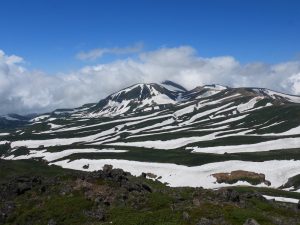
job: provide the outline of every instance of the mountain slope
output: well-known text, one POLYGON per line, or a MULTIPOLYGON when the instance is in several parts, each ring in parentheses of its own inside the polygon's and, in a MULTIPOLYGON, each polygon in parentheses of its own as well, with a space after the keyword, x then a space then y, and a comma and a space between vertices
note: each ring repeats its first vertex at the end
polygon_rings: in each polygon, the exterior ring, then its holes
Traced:
POLYGON ((31 120, 31 124, 12 132, 2 131, 6 135, 0 136, 0 147, 3 153, 2 158, 15 159, 41 158, 61 166, 74 169, 84 169, 83 165, 90 164, 90 168, 99 169, 104 163, 123 168, 134 174, 147 171, 156 173, 162 180, 173 186, 193 186, 216 187, 227 185, 223 183, 218 185, 210 174, 222 172, 229 172, 245 168, 249 171, 263 173, 270 182, 272 187, 278 188, 286 183, 289 178, 300 174, 300 103, 300 97, 288 95, 260 88, 232 88, 219 85, 209 85, 197 87, 191 90, 186 90, 179 85, 172 82, 164 82, 164 84, 137 84, 119 91, 111 95, 95 104, 88 104, 75 109, 54 110, 54 112, 42 115, 31 120), (183 178, 183 173, 190 175, 183 178))
POLYGON ((37 116, 38 115, 34 114, 23 116, 16 114, 6 114, 8 115, 4 115, 0 116, 0 129, 15 128, 21 126, 23 126, 29 123, 30 119, 31 119, 37 116))
POLYGON ((149 110, 153 107, 160 109, 167 105, 175 103, 178 97, 178 93, 169 90, 160 85, 156 84, 137 84, 132 86, 115 93, 102 100, 96 105, 88 110, 90 116, 114 116, 136 112, 141 112, 149 110))

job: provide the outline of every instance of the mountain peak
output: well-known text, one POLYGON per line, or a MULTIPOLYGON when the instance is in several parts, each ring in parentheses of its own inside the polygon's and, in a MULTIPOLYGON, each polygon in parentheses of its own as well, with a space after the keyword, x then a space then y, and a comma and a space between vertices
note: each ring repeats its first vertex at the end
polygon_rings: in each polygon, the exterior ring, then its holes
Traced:
POLYGON ((92 108, 91 113, 92 115, 101 116, 114 116, 128 113, 144 111, 149 111, 154 109, 158 109, 162 108, 166 105, 171 104, 175 104, 178 97, 179 93, 170 90, 161 85, 154 83, 139 83, 123 89, 115 93, 100 101, 96 106, 92 108))

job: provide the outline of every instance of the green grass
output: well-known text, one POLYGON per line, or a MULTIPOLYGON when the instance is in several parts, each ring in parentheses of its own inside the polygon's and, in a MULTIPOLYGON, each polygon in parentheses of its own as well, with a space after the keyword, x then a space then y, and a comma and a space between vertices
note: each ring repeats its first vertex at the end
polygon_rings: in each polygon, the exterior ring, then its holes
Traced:
POLYGON ((93 203, 84 198, 82 194, 81 195, 69 196, 68 197, 62 196, 54 196, 49 199, 43 198, 44 197, 39 198, 37 203, 34 199, 24 197, 17 200, 17 204, 23 205, 15 212, 15 214, 8 219, 8 224, 12 223, 17 224, 48 224, 49 219, 54 219, 59 224, 77 224, 79 225, 87 222, 87 218, 83 215, 83 209, 87 209, 91 208, 93 203))
POLYGON ((234 189, 241 193, 258 192, 265 195, 275 196, 282 197, 292 198, 299 199, 300 201, 300 193, 296 192, 291 192, 278 189, 269 188, 261 187, 257 187, 239 186, 235 186, 234 189))
MULTIPOLYGON (((210 219, 219 218, 234 225, 239 225, 244 223, 248 218, 252 218, 256 220, 262 225, 272 225, 271 217, 275 217, 283 219, 299 217, 299 212, 277 206, 275 203, 271 203, 254 198, 247 200, 244 206, 229 202, 225 202, 218 200, 216 191, 191 188, 171 188, 166 186, 161 183, 150 180, 145 180, 139 177, 130 177, 130 182, 142 182, 148 184, 154 192, 142 194, 131 192, 125 205, 123 202, 115 202, 109 207, 105 208, 106 220, 102 222, 86 216, 84 212, 88 210, 92 210, 96 207, 94 201, 86 198, 84 193, 84 189, 71 192, 71 194, 61 195, 59 190, 65 186, 74 183, 73 175, 74 171, 64 169, 57 167, 50 167, 43 163, 29 160, 25 161, 6 161, 0 160, 0 182, 8 181, 12 177, 23 175, 39 175, 44 177, 63 176, 64 179, 52 186, 48 186, 45 193, 41 193, 37 187, 15 198, 16 210, 9 218, 6 225, 11 224, 47 224, 50 219, 54 219, 57 224, 67 225, 72 224, 95 224, 136 225, 194 225, 203 217, 210 219), (192 203, 192 199, 196 197, 202 200, 201 204, 197 206, 192 203), (189 219, 185 220, 183 216, 184 212, 188 213, 189 219)), ((268 188, 239 187, 234 187, 234 189, 241 193, 246 193, 257 192, 268 195, 300 198, 300 193, 293 193, 285 191, 268 188)), ((124 192, 119 186, 112 182, 103 182, 103 180, 95 180, 94 185, 109 185, 117 195, 124 192)))
POLYGON ((0 183, 7 181, 12 178, 16 176, 21 176, 25 175, 34 176, 42 176, 53 177, 58 175, 69 174, 74 172, 72 170, 64 169, 58 166, 53 165, 49 166, 45 163, 40 162, 33 160, 18 160, 14 161, 0 160, 0 183))
POLYGON ((171 211, 171 209, 166 208, 158 210, 154 210, 140 211, 132 209, 124 208, 115 208, 110 211, 110 216, 112 223, 112 224, 123 225, 179 225, 184 224, 181 218, 181 213, 179 212, 175 212, 171 211))
MULTIPOLYGON (((230 154, 221 154, 199 153, 190 153, 190 151, 182 149, 180 150, 167 150, 149 149, 134 147, 126 147, 108 146, 117 149, 129 150, 128 152, 120 153, 82 153, 74 154, 63 159, 68 158, 72 160, 83 158, 92 159, 121 159, 137 161, 148 162, 172 163, 189 166, 194 166, 203 165, 207 163, 227 161, 230 160, 255 161, 260 162, 270 160, 289 160, 293 159, 296 160, 300 160, 300 149, 291 149, 271 151, 261 152, 238 153, 230 154)), ((98 146, 99 149, 106 147, 104 146, 98 146)), ((57 147, 57 149, 64 149, 61 147, 57 147)))

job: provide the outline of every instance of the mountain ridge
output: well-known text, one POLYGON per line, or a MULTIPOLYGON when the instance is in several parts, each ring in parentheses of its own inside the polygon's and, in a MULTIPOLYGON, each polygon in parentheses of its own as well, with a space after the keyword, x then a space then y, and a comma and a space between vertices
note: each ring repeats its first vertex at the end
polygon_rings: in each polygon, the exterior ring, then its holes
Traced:
POLYGON ((11 160, 41 158, 49 162, 63 167, 82 170, 84 165, 89 164, 90 168, 97 169, 104 163, 113 165, 129 171, 134 174, 147 171, 155 173, 172 186, 202 186, 208 188, 215 188, 226 185, 216 183, 211 174, 228 173, 246 168, 247 171, 266 175, 266 180, 271 182, 271 187, 278 188, 284 185, 289 178, 300 174, 299 162, 300 158, 300 106, 298 98, 265 89, 249 88, 232 88, 219 85, 207 85, 189 90, 178 89, 174 90, 169 90, 161 85, 152 83, 146 84, 142 83, 131 86, 114 93, 96 103, 85 105, 72 109, 62 109, 38 116, 30 120, 26 125, 13 129, 0 129, 0 154, 2 159, 11 160), (186 171, 189 175, 189 179, 181 177, 182 171, 186 171), (276 170, 270 170, 274 165, 276 170))
MULTIPOLYGON (((56 109, 51 112, 39 114, 40 115, 58 112, 64 112, 68 113, 68 111, 75 111, 79 109, 86 108, 94 107, 100 104, 106 99, 110 98, 110 97, 136 86, 143 85, 150 85, 150 86, 154 85, 168 90, 171 92, 177 92, 177 95, 185 93, 184 94, 187 96, 204 91, 210 89, 220 91, 232 89, 230 90, 250 90, 254 91, 255 90, 261 94, 272 98, 272 95, 278 96, 280 100, 285 100, 292 103, 300 103, 300 95, 294 95, 272 90, 267 88, 253 87, 247 87, 249 86, 241 87, 237 87, 233 88, 228 86, 224 86, 219 84, 209 84, 201 86, 197 86, 190 90, 188 90, 179 84, 169 80, 166 80, 160 83, 138 83, 131 85, 113 93, 102 99, 96 103, 87 103, 81 106, 73 108, 64 108, 56 109), (165 85, 180 89, 180 91, 175 91, 170 88, 168 89, 165 85), (272 94, 268 94, 268 92, 271 93, 272 94)), ((9 114, 0 116, 0 119, 5 119, 5 117, 9 117, 10 115, 14 115, 18 118, 23 118, 20 120, 26 121, 35 117, 37 117, 38 114, 23 115, 11 113, 9 114)), ((172 96, 171 99, 175 101, 176 97, 172 96)), ((189 98, 185 99, 188 100, 189 98)), ((202 96, 205 97, 207 96, 202 96)))

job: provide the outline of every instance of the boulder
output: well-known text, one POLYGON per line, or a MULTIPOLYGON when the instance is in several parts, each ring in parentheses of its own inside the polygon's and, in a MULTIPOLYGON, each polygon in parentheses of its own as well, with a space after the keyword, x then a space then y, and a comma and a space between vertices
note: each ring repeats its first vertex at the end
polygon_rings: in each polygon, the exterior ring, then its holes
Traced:
POLYGON ((212 220, 205 218, 201 218, 196 225, 212 225, 212 220))
POLYGON ((207 218, 201 218, 196 225, 229 225, 224 219, 224 218, 209 219, 207 218))
POLYGON ((25 193, 25 192, 30 190, 32 189, 32 185, 29 183, 18 183, 17 186, 16 191, 17 195, 21 195, 25 193))
POLYGON ((112 170, 113 166, 111 165, 105 164, 103 167, 103 172, 108 173, 112 170))
POLYGON ((102 208, 98 208, 98 209, 86 211, 84 211, 85 216, 93 218, 99 221, 104 221, 106 216, 105 217, 105 212, 102 208))
POLYGON ((182 216, 184 221, 189 221, 190 220, 190 216, 187 212, 183 212, 182 216))
POLYGON ((51 219, 48 221, 48 225, 57 225, 56 221, 53 219, 51 219))
POLYGON ((87 164, 83 166, 83 169, 88 169, 89 168, 89 164, 87 164))
POLYGON ((152 191, 151 187, 144 183, 142 185, 143 189, 151 193, 152 193, 152 191))
POLYGON ((0 209, 0 224, 4 224, 6 220, 13 211, 15 208, 15 204, 12 202, 6 202, 4 203, 3 203, 1 208, 0 209))
POLYGON ((200 199, 198 198, 193 198, 192 203, 193 201, 193 205, 198 206, 202 205, 201 204, 200 199))
POLYGON ((229 188, 223 188, 225 189, 220 189, 219 192, 220 196, 226 201, 236 202, 240 202, 240 196, 238 192, 233 189, 229 188))
POLYGON ((150 172, 146 173, 146 176, 153 179, 157 178, 157 175, 156 175, 152 173, 148 173, 150 172))
POLYGON ((252 218, 248 219, 247 219, 243 225, 261 225, 254 219, 250 219, 252 218))

